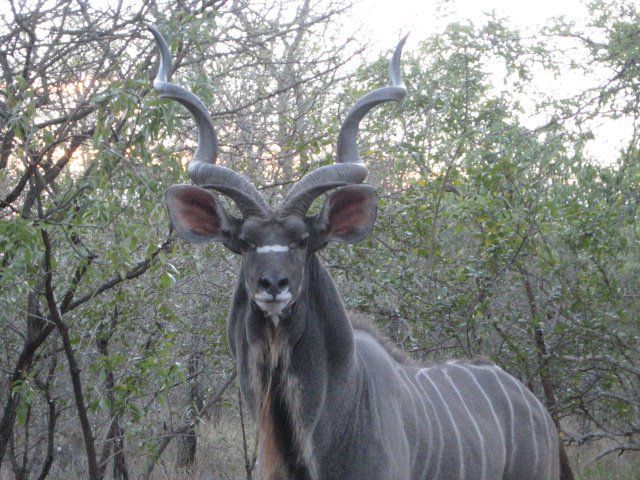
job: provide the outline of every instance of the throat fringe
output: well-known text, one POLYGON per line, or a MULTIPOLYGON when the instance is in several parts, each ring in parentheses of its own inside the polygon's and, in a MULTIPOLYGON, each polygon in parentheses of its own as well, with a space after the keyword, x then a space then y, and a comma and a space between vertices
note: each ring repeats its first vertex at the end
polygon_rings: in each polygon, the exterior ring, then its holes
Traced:
POLYGON ((317 480, 316 463, 313 457, 310 435, 305 430, 301 415, 300 385, 298 380, 290 369, 291 349, 284 333, 269 323, 266 328, 266 341, 258 342, 250 346, 251 362, 252 388, 259 403, 257 410, 258 446, 257 478, 261 480, 317 480))

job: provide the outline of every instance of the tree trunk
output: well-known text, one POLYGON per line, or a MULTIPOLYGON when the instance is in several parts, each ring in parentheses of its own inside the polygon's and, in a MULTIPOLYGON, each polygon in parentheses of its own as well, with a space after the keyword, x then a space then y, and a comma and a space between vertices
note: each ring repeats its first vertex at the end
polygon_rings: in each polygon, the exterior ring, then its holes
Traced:
POLYGON ((189 356, 188 365, 189 385, 187 397, 187 406, 185 414, 185 425, 186 431, 179 436, 177 450, 177 465, 181 468, 191 468, 195 462, 195 457, 197 449, 197 443, 196 426, 202 409, 203 403, 201 383, 198 372, 202 356, 202 351, 199 344, 201 343, 198 334, 194 334, 191 343, 192 350, 189 356))
MULTIPOLYGON (((557 413, 557 401, 554 387, 551 381, 550 363, 543 329, 540 322, 538 307, 532 286, 529 280, 528 273, 523 267, 519 267, 521 272, 530 310, 531 320, 535 326, 534 331, 534 341, 539 362, 539 375, 545 398, 545 403, 547 408, 551 414, 559 434, 560 431, 560 424, 557 413)), ((561 480, 574 480, 574 476, 570 464, 568 457, 561 439, 559 439, 559 450, 561 474, 561 480)))
MULTIPOLYGON (((112 422, 103 449, 99 465, 101 477, 104 477, 111 447, 113 449, 113 476, 115 480, 128 480, 129 476, 124 451, 124 430, 120 424, 120 415, 117 409, 115 393, 115 378, 112 370, 105 368, 104 373, 105 377, 104 384, 109 404, 110 416, 112 422)), ((104 324, 101 327, 96 339, 96 344, 98 352, 106 359, 109 355, 109 344, 119 320, 119 311, 116 304, 108 326, 104 324)))
POLYGON ((116 435, 114 441, 113 476, 115 480, 129 480, 129 475, 126 460, 124 453, 125 449, 124 436, 124 429, 119 424, 119 419, 117 416, 114 420, 116 423, 116 435))
MULTIPOLYGON (((23 379, 30 369, 35 355, 37 351, 47 339, 55 327, 51 322, 45 324, 39 329, 36 327, 42 323, 38 320, 41 318, 36 292, 30 292, 28 300, 27 325, 28 335, 9 382, 9 389, 12 389, 17 382, 23 379)), ((0 464, 2 464, 8 443, 13 434, 14 425, 16 413, 16 403, 17 395, 12 395, 9 390, 2 412, 2 416, 0 420, 0 464)))

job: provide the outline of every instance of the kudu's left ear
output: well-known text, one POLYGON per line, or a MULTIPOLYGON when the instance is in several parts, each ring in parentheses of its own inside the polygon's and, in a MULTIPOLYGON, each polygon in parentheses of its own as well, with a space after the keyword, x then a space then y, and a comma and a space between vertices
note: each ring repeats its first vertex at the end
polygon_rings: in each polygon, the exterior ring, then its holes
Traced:
POLYGON ((333 192, 326 200, 316 220, 316 226, 321 242, 327 242, 332 241, 350 243, 355 243, 361 241, 371 232, 377 216, 377 195, 374 188, 370 185, 349 185, 333 192))
POLYGON ((196 186, 182 184, 169 187, 167 194, 167 204, 169 214, 172 224, 181 238, 192 243, 202 243, 212 241, 220 241, 233 251, 236 251, 233 247, 238 220, 228 215, 224 208, 216 196, 207 190, 196 186))

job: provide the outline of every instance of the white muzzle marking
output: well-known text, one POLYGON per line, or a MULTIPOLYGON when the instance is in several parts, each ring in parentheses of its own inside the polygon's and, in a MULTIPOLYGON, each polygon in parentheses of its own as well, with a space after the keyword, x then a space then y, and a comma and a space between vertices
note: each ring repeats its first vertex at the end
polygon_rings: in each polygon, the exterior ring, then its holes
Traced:
POLYGON ((267 292, 259 292, 254 295, 254 299, 259 308, 264 312, 271 317, 276 327, 278 324, 278 318, 284 309, 288 306, 292 299, 292 295, 288 288, 278 294, 275 298, 267 292))
POLYGON ((259 253, 280 253, 289 251, 289 247, 288 246, 278 245, 265 245, 256 248, 256 252, 259 253))

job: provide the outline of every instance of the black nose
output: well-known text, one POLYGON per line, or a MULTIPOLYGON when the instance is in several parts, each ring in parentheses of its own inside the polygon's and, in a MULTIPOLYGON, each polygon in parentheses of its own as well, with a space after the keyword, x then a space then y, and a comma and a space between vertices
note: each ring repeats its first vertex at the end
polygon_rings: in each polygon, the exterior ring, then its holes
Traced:
POLYGON ((284 289, 288 287, 289 283, 288 278, 282 275, 267 275, 262 277, 258 281, 258 286, 270 294, 274 297, 281 293, 284 289))

